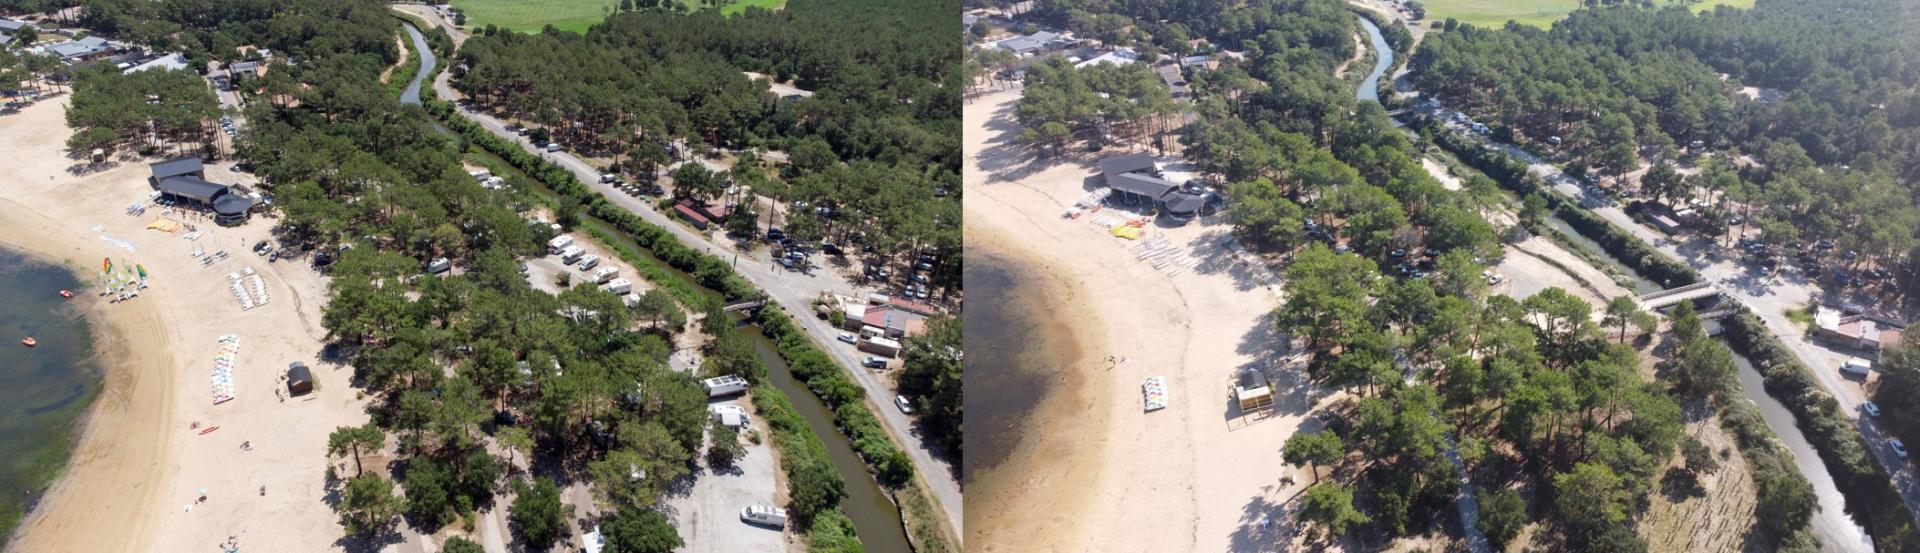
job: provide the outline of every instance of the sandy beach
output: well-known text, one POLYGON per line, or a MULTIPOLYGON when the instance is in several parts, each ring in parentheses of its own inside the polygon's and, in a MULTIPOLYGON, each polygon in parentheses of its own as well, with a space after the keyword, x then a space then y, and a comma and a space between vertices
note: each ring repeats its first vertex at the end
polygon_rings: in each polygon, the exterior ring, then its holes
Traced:
MULTIPOLYGON (((166 214, 157 206, 138 216, 127 214, 127 205, 148 200, 148 159, 118 159, 105 169, 76 175, 62 149, 68 136, 62 96, 0 118, 0 163, 9 169, 0 179, 0 243, 75 270, 84 281, 96 281, 102 257, 144 265, 152 286, 130 301, 113 303, 91 297, 98 289, 80 290, 95 328, 106 376, 102 393, 83 422, 69 468, 12 536, 7 551, 213 551, 232 536, 245 551, 342 551, 342 533, 326 493, 326 436, 338 426, 363 423, 367 417, 349 384, 350 368, 320 362, 325 279, 301 261, 270 263, 247 248, 268 236, 273 220, 257 216, 247 225, 223 229, 202 218, 173 215, 203 232, 197 243, 209 254, 225 250, 231 257, 209 268, 189 255, 196 247, 182 235, 145 228, 166 214), (209 384, 221 335, 241 337, 234 372, 237 399, 215 406, 209 384), (260 272, 271 302, 245 311, 229 290, 226 275, 247 267, 260 272), (287 402, 275 397, 289 361, 304 361, 315 368, 316 392, 287 402)), ((208 181, 253 184, 253 176, 231 172, 228 165, 209 165, 208 181)), ((369 468, 382 464, 370 456, 369 468)))
POLYGON ((1282 443, 1309 423, 1308 410, 1325 395, 1301 380, 1298 362, 1280 352, 1271 317, 1277 285, 1263 268, 1243 263, 1222 244, 1231 236, 1225 222, 1205 219, 1182 227, 1146 226, 1198 262, 1185 271, 1162 271, 1135 257, 1136 242, 1115 238, 1090 222, 1100 213, 1070 220, 1061 211, 1088 192, 1094 158, 1034 160, 1029 149, 1011 141, 1018 129, 1010 115, 1018 90, 984 95, 966 106, 965 165, 968 248, 983 243, 1023 259, 1068 289, 1055 306, 1074 322, 1071 331, 1087 353, 1054 395, 1081 401, 1048 400, 1033 419, 1037 428, 1005 464, 970 484, 969 542, 984 551, 1267 551, 1283 547, 1283 516, 1304 485, 1281 486, 1284 475, 1308 483, 1312 476, 1287 468, 1279 457, 1282 443), (1231 401, 1232 377, 1242 368, 1259 368, 1271 377, 1280 397, 1274 410, 1243 415, 1231 401), (1166 410, 1143 413, 1140 386, 1150 376, 1166 377, 1172 402, 1166 410), (1069 418, 1097 427, 1086 432, 1059 430, 1069 418))

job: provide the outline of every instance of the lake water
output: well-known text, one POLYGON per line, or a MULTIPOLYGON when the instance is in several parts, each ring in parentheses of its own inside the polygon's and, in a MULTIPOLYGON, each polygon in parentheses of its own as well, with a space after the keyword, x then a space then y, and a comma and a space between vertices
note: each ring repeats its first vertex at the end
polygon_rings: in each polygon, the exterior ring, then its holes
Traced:
POLYGON ((1051 341, 1040 335, 1042 326, 1033 316, 1029 277, 1008 259, 970 247, 964 278, 970 291, 998 300, 972 303, 963 315, 967 330, 968 354, 964 361, 965 413, 964 427, 968 450, 962 465, 967 482, 978 482, 976 474, 1004 463, 1024 437, 1029 416, 1051 387, 1050 366, 1058 366, 1068 360, 1032 345, 1051 341))
POLYGON ((65 269, 31 260, 20 253, 0 248, 0 453, 0 531, 9 534, 65 465, 74 437, 74 425, 100 390, 100 374, 94 361, 90 330, 78 308, 56 294, 60 289, 80 291, 81 283, 65 269), (28 348, 19 341, 26 336, 36 337, 39 346, 28 348))

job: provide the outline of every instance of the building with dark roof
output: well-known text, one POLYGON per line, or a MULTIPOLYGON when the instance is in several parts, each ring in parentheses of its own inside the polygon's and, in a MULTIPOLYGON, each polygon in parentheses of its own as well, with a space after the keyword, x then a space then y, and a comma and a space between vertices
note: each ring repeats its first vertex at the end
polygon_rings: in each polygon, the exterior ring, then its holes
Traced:
POLYGON ((221 194, 212 204, 215 215, 215 223, 226 226, 232 226, 245 223, 256 204, 253 198, 237 193, 232 193, 230 188, 229 193, 221 194))
POLYGON ((1199 194, 1194 194, 1182 191, 1167 195, 1165 202, 1167 215, 1174 220, 1183 222, 1192 220, 1200 211, 1206 202, 1206 196, 1199 194))
POLYGON ((1145 201, 1152 205, 1158 202, 1178 185, 1160 178, 1160 173, 1152 157, 1144 152, 1111 157, 1100 160, 1099 164, 1106 186, 1119 196, 1123 202, 1132 205, 1145 201))
POLYGON ((1141 199, 1163 200, 1172 190, 1176 189, 1178 185, 1150 174, 1135 172, 1128 172, 1108 176, 1107 185, 1115 191, 1137 196, 1141 199))
POLYGON ((175 176, 159 180, 156 188, 166 198, 179 202, 203 205, 210 208, 219 199, 229 192, 228 187, 191 176, 175 176))
POLYGON ((195 156, 187 156, 149 164, 152 175, 150 179, 150 185, 158 187, 160 181, 171 177, 186 176, 201 178, 205 177, 203 160, 195 156))

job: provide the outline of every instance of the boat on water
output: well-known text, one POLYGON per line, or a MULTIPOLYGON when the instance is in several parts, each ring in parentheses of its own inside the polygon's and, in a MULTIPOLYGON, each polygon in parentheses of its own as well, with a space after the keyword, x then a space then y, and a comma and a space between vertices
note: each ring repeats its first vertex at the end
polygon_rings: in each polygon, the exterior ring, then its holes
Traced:
POLYGON ((26 337, 21 340, 22 344, 28 347, 33 347, 37 346, 37 340, 32 337, 26 337))
POLYGON ((71 298, 75 295, 71 291, 67 290, 60 290, 59 293, 63 298, 71 298))

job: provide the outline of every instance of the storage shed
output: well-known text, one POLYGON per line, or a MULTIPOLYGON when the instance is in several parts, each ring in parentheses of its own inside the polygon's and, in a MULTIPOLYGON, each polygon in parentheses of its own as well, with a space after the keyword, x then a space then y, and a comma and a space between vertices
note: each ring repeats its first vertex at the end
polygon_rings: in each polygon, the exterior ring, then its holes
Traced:
POLYGON ((296 396, 312 392, 313 388, 313 381, 310 369, 302 362, 297 361, 290 364, 287 373, 287 383, 289 395, 296 396))

